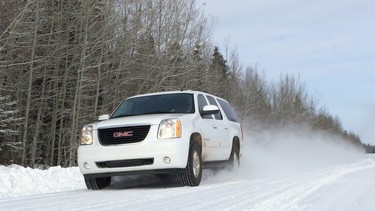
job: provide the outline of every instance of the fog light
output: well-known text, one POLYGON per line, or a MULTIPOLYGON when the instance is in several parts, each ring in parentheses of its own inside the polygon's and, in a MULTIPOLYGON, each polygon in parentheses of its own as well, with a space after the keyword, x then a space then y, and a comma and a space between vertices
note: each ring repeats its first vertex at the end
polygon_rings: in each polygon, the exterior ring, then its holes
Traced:
POLYGON ((167 155, 165 158, 164 156, 164 161, 166 164, 170 164, 171 160, 167 155))
POLYGON ((88 163, 86 162, 85 161, 83 165, 85 169, 89 170, 89 168, 90 168, 88 163))

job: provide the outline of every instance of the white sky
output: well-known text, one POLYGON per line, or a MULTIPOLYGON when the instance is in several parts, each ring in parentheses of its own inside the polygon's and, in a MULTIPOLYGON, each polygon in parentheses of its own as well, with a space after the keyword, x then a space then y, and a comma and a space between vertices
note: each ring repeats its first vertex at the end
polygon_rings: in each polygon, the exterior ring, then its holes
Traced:
POLYGON ((216 17, 215 29, 213 33, 213 41, 224 51, 224 44, 229 37, 231 47, 236 48, 240 56, 240 60, 244 67, 255 66, 266 75, 268 80, 277 80, 281 74, 291 73, 305 81, 309 94, 318 99, 321 105, 326 107, 331 114, 339 117, 343 124, 344 129, 354 132, 361 137, 362 142, 375 144, 375 0, 369 0, 318 0, 312 1, 286 0, 197 0, 197 6, 203 8, 206 15, 216 17))

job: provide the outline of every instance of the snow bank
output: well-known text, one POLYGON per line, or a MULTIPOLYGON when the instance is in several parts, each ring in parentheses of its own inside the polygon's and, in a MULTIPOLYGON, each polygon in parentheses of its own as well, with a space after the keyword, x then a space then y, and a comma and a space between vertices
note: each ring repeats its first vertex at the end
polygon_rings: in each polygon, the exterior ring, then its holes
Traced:
POLYGON ((25 168, 21 166, 17 165, 12 165, 7 167, 0 165, 0 198, 16 197, 49 193, 68 191, 79 190, 87 189, 86 188, 83 177, 79 171, 78 167, 66 168, 56 167, 52 167, 47 170, 42 170, 29 168, 25 168))

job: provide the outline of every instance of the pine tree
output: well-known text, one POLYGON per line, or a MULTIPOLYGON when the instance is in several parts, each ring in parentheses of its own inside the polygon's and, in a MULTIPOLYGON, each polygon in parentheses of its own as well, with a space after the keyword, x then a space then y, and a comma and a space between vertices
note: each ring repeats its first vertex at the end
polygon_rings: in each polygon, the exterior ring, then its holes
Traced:
POLYGON ((208 79, 207 83, 208 85, 209 86, 204 89, 209 92, 222 97, 225 98, 229 95, 228 90, 228 82, 230 73, 229 72, 229 66, 227 65, 227 61, 225 60, 223 56, 220 52, 218 47, 214 47, 214 52, 212 56, 211 63, 209 69, 207 79, 208 79))

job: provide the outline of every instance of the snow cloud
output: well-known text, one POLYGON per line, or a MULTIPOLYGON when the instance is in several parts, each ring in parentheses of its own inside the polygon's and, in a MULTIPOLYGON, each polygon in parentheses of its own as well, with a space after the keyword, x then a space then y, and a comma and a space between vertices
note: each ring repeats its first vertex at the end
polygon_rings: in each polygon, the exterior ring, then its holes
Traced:
POLYGON ((291 128, 274 131, 269 131, 262 133, 251 133, 246 135, 246 145, 244 149, 244 155, 241 166, 244 174, 253 177, 265 177, 283 174, 306 172, 322 168, 326 168, 330 166, 357 160, 364 155, 364 151, 355 147, 344 141, 339 137, 312 131, 306 128, 291 128))
POLYGON ((310 172, 320 170, 334 166, 338 166, 356 161, 365 156, 364 150, 359 149, 344 141, 339 137, 316 132, 306 128, 296 127, 282 128, 284 129, 261 132, 248 132, 245 137, 245 144, 243 148, 243 155, 241 159, 241 168, 237 171, 233 172, 227 171, 222 171, 217 174, 206 172, 206 177, 203 182, 213 183, 231 181, 235 181, 245 179, 252 179, 256 180, 266 178, 277 177, 310 172))

